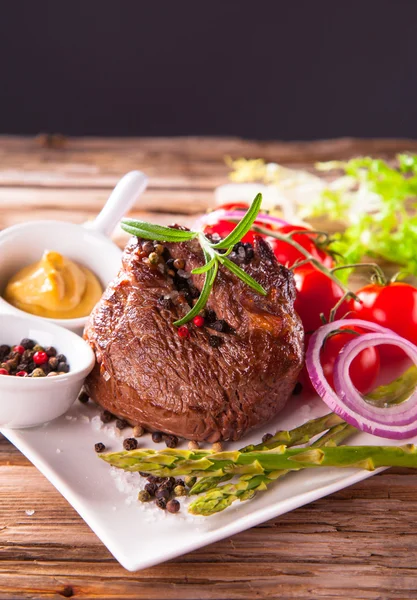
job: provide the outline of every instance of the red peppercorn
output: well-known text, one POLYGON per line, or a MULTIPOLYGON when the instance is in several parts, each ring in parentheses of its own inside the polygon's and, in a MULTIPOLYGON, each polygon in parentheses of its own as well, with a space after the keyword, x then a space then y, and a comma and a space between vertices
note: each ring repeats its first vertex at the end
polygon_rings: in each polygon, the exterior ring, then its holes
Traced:
POLYGON ((27 377, 28 375, 28 373, 26 371, 22 370, 20 372, 19 370, 16 374, 17 377, 27 377))
POLYGON ((6 369, 2 368, 0 368, 0 375, 9 375, 9 373, 6 369))
POLYGON ((205 322, 203 317, 199 315, 198 315, 193 318, 193 324, 197 327, 203 327, 205 322))
POLYGON ((33 362, 37 365, 41 365, 47 362, 48 362, 48 356, 46 352, 42 351, 37 351, 33 356, 33 362))
POLYGON ((190 335, 189 328, 184 325, 185 326, 180 326, 178 329, 178 334, 180 338, 188 338, 190 335))
POLYGON ((13 347, 13 351, 19 353, 19 354, 23 354, 25 352, 25 348, 21 345, 17 345, 13 347))

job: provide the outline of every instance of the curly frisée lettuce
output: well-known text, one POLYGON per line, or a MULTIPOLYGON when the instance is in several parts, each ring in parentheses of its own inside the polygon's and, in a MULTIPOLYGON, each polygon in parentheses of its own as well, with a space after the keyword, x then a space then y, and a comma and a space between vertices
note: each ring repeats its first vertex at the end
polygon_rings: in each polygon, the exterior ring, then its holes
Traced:
POLYGON ((365 255, 395 263, 400 265, 411 274, 417 275, 417 203, 415 199, 417 195, 417 155, 399 154, 397 158, 397 167, 390 166, 385 160, 366 157, 352 159, 346 162, 335 161, 316 164, 317 168, 322 171, 329 171, 336 168, 344 171, 344 185, 337 189, 334 181, 308 209, 308 216, 312 217, 324 215, 332 220, 344 221, 348 228, 342 233, 336 234, 332 249, 341 255, 348 264, 359 262, 365 255))
MULTIPOLYGON (((324 172, 341 170, 342 174, 322 186, 315 186, 314 194, 310 194, 298 203, 298 216, 304 218, 324 216, 333 221, 343 222, 346 226, 345 232, 335 234, 332 244, 332 250, 344 264, 358 263, 366 256, 398 264, 410 274, 417 275, 417 188, 417 155, 398 154, 396 166, 392 166, 382 159, 374 159, 370 157, 360 157, 345 161, 333 161, 316 164, 316 170, 324 172)), ((228 163, 232 170, 229 178, 235 182, 261 181, 266 184, 283 188, 283 179, 287 188, 290 182, 292 187, 299 186, 304 174, 310 178, 315 176, 305 171, 290 170, 273 163, 266 164, 262 159, 250 160, 241 159, 234 161, 228 159, 228 163)), ((339 279, 347 279, 349 270, 338 272, 339 279)), ((284 194, 288 193, 288 189, 284 190, 284 194)))

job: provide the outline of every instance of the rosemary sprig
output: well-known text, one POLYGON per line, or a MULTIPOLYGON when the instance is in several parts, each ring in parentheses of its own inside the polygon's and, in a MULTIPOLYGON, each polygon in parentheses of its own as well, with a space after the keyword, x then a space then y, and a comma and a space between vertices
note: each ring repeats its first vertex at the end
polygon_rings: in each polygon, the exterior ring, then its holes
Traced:
POLYGON ((204 265, 193 270, 192 274, 205 274, 205 279, 201 293, 195 305, 182 319, 175 321, 174 325, 178 327, 188 322, 200 312, 206 305, 216 279, 220 264, 229 270, 247 285, 263 296, 268 292, 245 271, 227 258, 233 248, 246 234, 251 228, 260 210, 262 201, 262 195, 258 193, 248 210, 232 232, 227 237, 216 243, 211 242, 202 232, 186 231, 131 219, 124 219, 121 223, 122 229, 128 233, 144 239, 171 242, 183 242, 197 238, 203 250, 205 261, 204 265))

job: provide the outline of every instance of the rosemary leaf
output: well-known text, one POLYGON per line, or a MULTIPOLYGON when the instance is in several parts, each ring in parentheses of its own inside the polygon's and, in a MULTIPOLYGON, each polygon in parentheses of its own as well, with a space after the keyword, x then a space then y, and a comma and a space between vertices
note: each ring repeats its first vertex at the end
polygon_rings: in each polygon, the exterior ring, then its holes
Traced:
POLYGON ((267 291, 254 279, 247 273, 237 265, 233 262, 223 256, 219 256, 218 260, 227 268, 247 285, 262 295, 267 295, 267 291))
POLYGON ((258 193, 247 212, 242 219, 228 236, 216 244, 209 244, 214 249, 228 249, 233 246, 241 240, 251 228, 259 212, 262 201, 262 194, 258 193))
POLYGON ((140 221, 129 219, 123 219, 121 224, 122 229, 131 234, 144 239, 171 242, 175 242, 188 241, 198 236, 198 232, 186 231, 140 221))
POLYGON ((197 302, 191 310, 181 319, 173 323, 178 327, 188 322, 197 315, 204 308, 206 304, 212 289, 213 285, 217 275, 219 263, 215 259, 214 265, 206 274, 205 281, 201 292, 197 302))

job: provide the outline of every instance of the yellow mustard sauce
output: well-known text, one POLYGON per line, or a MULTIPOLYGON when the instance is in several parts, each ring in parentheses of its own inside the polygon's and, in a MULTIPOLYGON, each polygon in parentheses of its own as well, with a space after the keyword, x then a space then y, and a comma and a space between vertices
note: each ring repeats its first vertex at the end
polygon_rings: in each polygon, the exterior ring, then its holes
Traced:
POLYGON ((95 275, 88 269, 63 256, 57 252, 46 250, 39 262, 32 264, 22 269, 11 278, 6 287, 4 295, 5 300, 17 308, 26 312, 43 317, 59 319, 68 319, 88 316, 101 296, 103 291, 100 283, 95 275))

